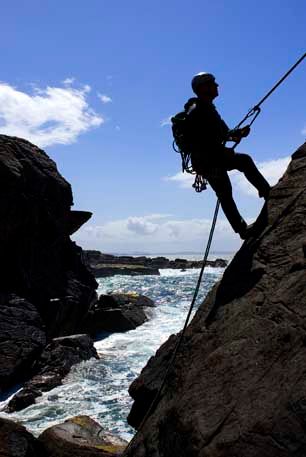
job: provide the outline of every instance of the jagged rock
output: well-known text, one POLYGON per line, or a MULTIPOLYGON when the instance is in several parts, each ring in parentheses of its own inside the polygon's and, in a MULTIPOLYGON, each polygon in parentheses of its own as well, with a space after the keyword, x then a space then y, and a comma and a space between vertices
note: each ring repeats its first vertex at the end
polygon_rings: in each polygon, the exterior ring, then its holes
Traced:
MULTIPOLYGON (((305 375, 306 339, 306 266, 305 251, 306 229, 306 143, 294 155, 286 173, 272 190, 269 198, 255 224, 252 237, 245 242, 226 270, 220 283, 213 288, 188 327, 174 364, 170 370, 160 399, 125 457, 170 457, 175 456, 202 457, 304 457, 306 453, 306 388, 305 375)), ((131 424, 138 428, 164 376, 179 335, 173 335, 157 352, 131 386, 130 393, 135 400, 129 419, 131 424)))
POLYGON ((134 329, 148 320, 144 308, 153 307, 155 303, 147 297, 133 293, 127 294, 117 294, 101 295, 98 301, 90 310, 84 321, 84 330, 93 336, 103 331, 110 332, 120 332, 134 329))
POLYGON ((68 227, 68 231, 69 235, 73 234, 74 233, 84 224, 91 218, 92 214, 91 212, 85 211, 77 211, 73 210, 75 211, 70 211, 69 216, 68 227))
POLYGON ((0 418, 0 457, 41 457, 45 456, 44 449, 40 442, 29 433, 23 426, 19 424, 3 418, 0 418))
POLYGON ((94 420, 87 416, 78 416, 67 420, 63 423, 49 428, 40 435, 39 440, 43 445, 45 449, 45 457, 70 457, 74 455, 77 457, 120 457, 127 444, 124 440, 107 432, 94 420))
POLYGON ((33 370, 34 377, 30 381, 26 382, 22 390, 17 393, 10 401, 7 406, 6 411, 10 413, 16 411, 23 409, 31 404, 35 402, 35 398, 39 396, 44 392, 49 390, 61 384, 62 380, 69 372, 71 367, 76 364, 94 357, 98 359, 98 355, 93 345, 93 340, 87 335, 75 335, 52 339, 51 343, 47 345, 40 357, 35 364, 33 370))
POLYGON ((42 350, 46 343, 46 337, 42 321, 39 314, 34 306, 26 300, 11 294, 0 294, 0 392, 17 381, 23 378, 25 368, 31 366, 42 350))
POLYGON ((0 135, 0 257, 0 314, 5 320, 0 322, 0 352, 8 354, 0 358, 0 387, 7 387, 18 381, 22 381, 30 372, 34 358, 39 355, 44 345, 45 331, 49 341, 53 337, 77 333, 83 318, 93 302, 97 300, 96 289, 98 285, 93 276, 83 262, 82 250, 68 236, 90 217, 90 212, 71 211, 73 200, 70 184, 60 175, 55 164, 45 152, 23 139, 0 135), (21 302, 8 305, 7 297, 15 294, 21 302))

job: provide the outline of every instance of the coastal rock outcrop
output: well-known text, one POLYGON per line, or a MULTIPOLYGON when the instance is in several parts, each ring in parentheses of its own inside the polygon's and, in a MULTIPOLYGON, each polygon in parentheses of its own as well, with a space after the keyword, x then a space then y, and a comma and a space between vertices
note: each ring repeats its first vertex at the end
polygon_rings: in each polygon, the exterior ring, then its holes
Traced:
MULTIPOLYGON (((196 313, 185 334, 174 363, 171 367, 159 401, 125 455, 132 457, 170 457, 177 456, 200 457, 304 457, 306 453, 306 384, 305 380, 306 330, 306 142, 294 153, 286 173, 273 189, 255 224, 252 236, 242 246, 226 270, 221 281, 211 291, 196 313)), ((166 372, 172 353, 180 334, 172 336, 157 352, 130 387, 130 393, 135 401, 129 417, 130 424, 138 428, 166 372)))
MULTIPOLYGON (((109 254, 105 254, 98 251, 88 250, 84 252, 84 259, 89 268, 97 278, 111 276, 119 274, 122 275, 129 275, 133 276, 138 275, 160 275, 159 269, 177 269, 184 270, 194 268, 201 268, 201 261, 178 258, 171 260, 163 256, 153 257, 152 258, 144 256, 117 256, 109 254)), ((225 268, 228 261, 218 258, 216 260, 207 260, 207 265, 216 268, 225 268)))
POLYGON ((46 344, 46 336, 42 320, 35 306, 28 302, 28 301, 13 294, 3 294, 0 294, 0 392, 14 383, 18 380, 22 380, 25 375, 24 370, 32 365, 46 344))
POLYGON ((6 419, 0 418, 0 457, 69 457, 73 456, 78 457, 120 457, 128 442, 106 431, 95 421, 87 416, 77 416, 67 420, 63 423, 50 427, 41 434, 38 439, 29 433, 22 425, 6 419))
POLYGON ((6 411, 10 413, 21 410, 35 402, 35 398, 39 396, 44 392, 49 390, 61 384, 62 380, 69 372, 72 366, 85 360, 92 358, 99 359, 96 349, 94 348, 93 341, 87 334, 82 335, 77 335, 55 338, 48 344, 34 365, 32 371, 32 377, 14 397, 10 401, 7 406, 6 411))
POLYGON ((151 308, 155 306, 153 301, 147 297, 136 293, 128 293, 124 294, 102 294, 99 298, 98 302, 93 305, 86 316, 83 324, 85 331, 93 336, 97 335, 100 332, 120 332, 134 329, 148 320, 147 314, 145 310, 147 308, 151 308))
POLYGON ((0 417, 0 457, 41 457, 45 456, 44 450, 42 444, 35 438, 21 425, 12 421, 0 417))
POLYGON ((120 457, 127 444, 124 440, 107 432, 94 420, 87 416, 78 416, 67 420, 64 423, 53 426, 46 430, 40 435, 39 440, 44 447, 46 457, 70 457, 74 455, 78 457, 120 457))
POLYGON ((82 249, 70 240, 70 235, 92 215, 88 212, 72 211, 73 199, 70 184, 60 175, 55 164, 44 151, 23 139, 0 135, 0 250, 1 254, 0 265, 0 356, 0 389, 4 389, 19 381, 23 381, 32 368, 33 362, 39 355, 46 343, 54 337, 69 335, 77 333, 83 318, 92 304, 97 298, 96 292, 97 284, 92 274, 85 265, 82 258, 82 249))

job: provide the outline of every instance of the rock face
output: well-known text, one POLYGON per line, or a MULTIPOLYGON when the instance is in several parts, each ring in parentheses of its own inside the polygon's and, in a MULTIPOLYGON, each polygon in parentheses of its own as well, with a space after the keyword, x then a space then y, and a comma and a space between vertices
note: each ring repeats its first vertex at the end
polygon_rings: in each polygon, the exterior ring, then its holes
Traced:
POLYGON ((5 389, 14 382, 22 380, 27 371, 31 369, 33 361, 45 345, 45 341, 55 337, 77 333, 83 318, 90 306, 96 299, 97 282, 82 261, 82 250, 71 241, 69 235, 90 217, 90 213, 70 211, 73 204, 71 186, 59 173, 54 162, 41 150, 25 140, 0 135, 0 267, 0 389, 5 389))
POLYGON ((0 457, 41 457, 45 456, 44 450, 40 442, 37 440, 22 426, 11 421, 6 419, 0 418, 0 457))
MULTIPOLYGON (((202 265, 202 261, 192 261, 178 258, 174 260, 170 260, 165 257, 158 257, 152 258, 144 256, 135 257, 131 256, 116 256, 108 254, 104 254, 98 251, 92 251, 86 250, 84 256, 85 260, 88 266, 95 276, 96 277, 105 277, 119 274, 122 275, 159 275, 159 269, 180 269, 201 268, 202 265)), ((207 262, 207 266, 224 268, 227 264, 227 261, 223 259, 215 259, 207 262)))
POLYGON ((99 358, 96 350, 93 345, 93 340, 87 335, 75 335, 73 336, 61 337, 53 339, 46 347, 34 365, 32 372, 33 376, 30 381, 26 382, 22 389, 11 399, 7 407, 6 411, 10 413, 21 410, 35 402, 35 398, 39 396, 44 392, 49 390, 61 384, 62 380, 69 372, 72 366, 82 361, 92 358, 99 358))
POLYGON ((95 421, 87 416, 78 416, 67 420, 62 424, 56 425, 46 430, 40 435, 39 440, 45 448, 45 457, 70 457, 73 455, 77 457, 120 457, 127 444, 124 440, 104 431, 102 427, 95 421))
POLYGON ((0 418, 0 457, 69 457, 73 456, 78 457, 120 457, 127 444, 124 440, 105 431, 98 423, 87 416, 78 416, 67 420, 62 424, 51 427, 43 432, 38 439, 34 437, 21 425, 5 419, 0 418))
POLYGON ((94 336, 103 331, 110 332, 120 332, 134 329, 140 325, 147 321, 146 308, 154 307, 154 302, 147 297, 133 293, 127 294, 117 294, 101 295, 97 303, 93 305, 84 321, 84 328, 90 335, 94 336))
MULTIPOLYGON (((175 456, 202 457, 302 457, 306 455, 306 373, 305 368, 306 344, 306 143, 293 154, 287 173, 272 190, 269 198, 255 224, 253 236, 245 242, 225 272, 221 282, 215 286, 197 312, 187 330, 173 366, 170 370, 160 401, 125 456, 142 457, 170 457, 175 456)), ((138 379, 131 385, 130 392, 135 401, 129 419, 131 424, 138 427, 164 375, 177 338, 174 334, 150 360, 138 379)))
POLYGON ((26 300, 15 295, 11 294, 0 294, 0 387, 4 388, 8 387, 18 380, 21 380, 24 376, 24 370, 32 364, 39 355, 46 343, 46 337, 41 318, 36 308, 26 300))

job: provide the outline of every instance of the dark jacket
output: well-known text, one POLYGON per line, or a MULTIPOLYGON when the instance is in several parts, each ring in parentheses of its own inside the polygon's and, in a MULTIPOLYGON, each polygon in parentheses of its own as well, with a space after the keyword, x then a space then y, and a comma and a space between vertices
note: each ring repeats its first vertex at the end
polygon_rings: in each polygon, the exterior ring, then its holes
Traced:
POLYGON ((228 136, 229 128, 217 111, 213 103, 204 103, 198 99, 191 107, 188 112, 188 117, 190 137, 192 146, 191 151, 191 156, 193 168, 197 171, 198 168, 217 166, 220 161, 224 152, 224 147, 223 143, 228 136))

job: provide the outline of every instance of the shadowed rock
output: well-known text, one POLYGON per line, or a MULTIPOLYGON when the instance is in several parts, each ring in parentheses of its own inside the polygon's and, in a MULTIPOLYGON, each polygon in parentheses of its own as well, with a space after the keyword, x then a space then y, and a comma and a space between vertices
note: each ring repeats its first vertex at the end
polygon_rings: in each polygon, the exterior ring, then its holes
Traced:
POLYGON ((99 358, 95 349, 91 338, 87 335, 75 335, 64 337, 56 338, 45 348, 40 357, 34 365, 33 370, 34 375, 30 381, 26 382, 22 390, 17 393, 10 401, 6 409, 8 413, 21 410, 35 402, 35 398, 39 396, 44 392, 49 390, 61 384, 62 380, 69 372, 71 367, 76 364, 93 357, 97 359, 99 358))
MULTIPOLYGON (((285 175, 272 190, 269 198, 255 224, 253 236, 244 243, 225 272, 223 278, 211 291, 204 302, 199 308, 187 330, 173 366, 170 370, 160 400, 126 455, 136 457, 170 457, 175 456, 202 457, 304 457, 306 453, 306 388, 305 377, 306 337, 306 247, 306 143, 294 154, 285 175)), ((174 334, 157 352, 130 387, 130 393, 135 400, 129 419, 129 423, 138 428, 164 376, 178 337, 174 334)))
POLYGON ((18 424, 6 419, 0 418, 0 457, 41 457, 45 456, 44 449, 40 442, 29 433, 22 425, 18 424))
POLYGON ((7 388, 18 380, 25 378, 25 369, 31 366, 39 355, 46 343, 46 337, 41 318, 36 308, 26 300, 15 295, 11 294, 0 294, 0 388, 7 388))
POLYGON ((44 151, 23 139, 0 135, 0 268, 0 389, 4 389, 19 381, 23 381, 30 373, 34 359, 39 355, 47 340, 57 336, 70 335, 77 332, 84 316, 92 303, 97 299, 96 291, 97 283, 83 262, 81 249, 68 236, 90 217, 91 212, 71 211, 73 203, 71 186, 59 173, 55 164, 44 151))
POLYGON ((84 321, 84 327, 85 331, 94 336, 100 332, 104 331, 109 332, 120 332, 134 329, 148 320, 145 308, 149 308, 155 306, 153 301, 147 297, 133 293, 127 294, 117 294, 101 295, 98 301, 90 310, 84 321))

